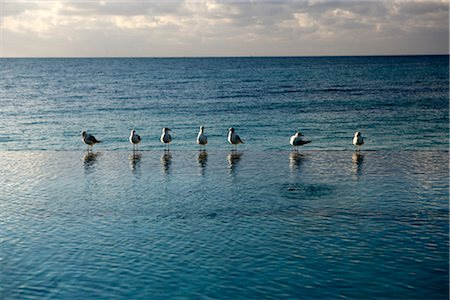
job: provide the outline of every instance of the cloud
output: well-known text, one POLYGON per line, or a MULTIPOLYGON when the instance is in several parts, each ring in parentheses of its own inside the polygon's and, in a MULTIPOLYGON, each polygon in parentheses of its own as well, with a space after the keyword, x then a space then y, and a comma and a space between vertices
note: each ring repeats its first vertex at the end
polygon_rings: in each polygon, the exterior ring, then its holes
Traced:
POLYGON ((352 54, 448 53, 448 1, 433 0, 427 1, 412 0, 378 1, 324 1, 320 0, 288 1, 165 1, 124 1, 10 1, 1 3, 0 28, 2 35, 0 48, 2 56, 77 56, 78 52, 85 56, 119 56, 260 55, 315 55, 352 54), (45 45, 59 45, 58 47, 45 47, 45 45), (405 45, 402 50, 402 40, 405 45))
POLYGON ((446 1, 396 1, 395 5, 399 14, 412 15, 420 15, 433 14, 448 11, 449 3, 446 1))

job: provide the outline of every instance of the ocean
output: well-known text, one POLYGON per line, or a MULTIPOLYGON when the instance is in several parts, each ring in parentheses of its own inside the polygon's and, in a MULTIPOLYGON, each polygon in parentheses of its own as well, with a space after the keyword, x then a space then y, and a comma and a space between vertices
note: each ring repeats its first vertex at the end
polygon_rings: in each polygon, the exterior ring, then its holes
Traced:
POLYGON ((449 56, 398 56, 394 57, 295 57, 183 58, 0 59, 0 299, 336 299, 449 299, 449 56), (290 150, 289 137, 299 129, 311 143, 296 151, 290 150), (81 130, 86 130, 104 142, 89 152, 81 141, 81 130), (245 142, 234 152, 226 140, 227 129, 232 126, 245 142), (159 140, 162 126, 173 129, 173 141, 168 152, 159 140), (204 126, 209 142, 205 151, 199 151, 195 141, 199 126, 204 126), (133 128, 143 137, 138 152, 133 152, 128 137, 133 128), (351 142, 355 130, 363 131, 365 145, 357 152, 351 142))
POLYGON ((187 150, 198 149, 195 140, 199 126, 205 126, 209 139, 209 149, 228 149, 226 137, 228 127, 233 127, 247 144, 241 148, 251 150, 290 150, 289 137, 298 129, 311 141, 307 149, 342 150, 354 149, 351 143, 354 132, 359 129, 366 137, 366 148, 373 150, 448 149, 449 111, 448 94, 449 56, 410 56, 406 57, 328 57, 228 58, 44 59, 0 59, 0 95, 2 110, 0 124, 0 150, 77 150, 81 148, 81 131, 86 130, 105 142, 98 148, 104 150, 126 150, 130 148, 128 137, 131 129, 135 129, 142 137, 141 150, 154 150, 163 148, 159 140, 162 126, 173 130, 172 149, 187 150))

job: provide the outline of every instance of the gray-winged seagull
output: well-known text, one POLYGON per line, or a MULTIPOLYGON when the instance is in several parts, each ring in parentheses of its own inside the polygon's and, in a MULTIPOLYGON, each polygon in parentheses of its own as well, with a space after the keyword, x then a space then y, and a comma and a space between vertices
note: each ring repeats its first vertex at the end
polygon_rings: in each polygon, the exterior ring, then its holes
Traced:
POLYGON ((234 150, 238 149, 237 148, 237 145, 241 143, 244 143, 239 136, 235 133, 235 129, 232 127, 231 126, 228 130, 228 142, 234 146, 234 150))
POLYGON ((359 151, 361 146, 364 144, 364 138, 362 136, 361 132, 357 131, 358 132, 355 132, 353 139, 353 146, 354 144, 356 146, 356 150, 359 151))
POLYGON ((91 148, 92 150, 93 145, 97 143, 99 143, 102 141, 97 140, 93 135, 89 134, 85 131, 82 131, 82 142, 86 144, 88 148, 87 147, 88 152, 91 148))
POLYGON ((197 144, 201 146, 199 147, 203 146, 204 149, 207 143, 208 143, 207 138, 207 137, 204 133, 204 126, 201 126, 197 137, 197 144))
POLYGON ((303 133, 302 135, 300 131, 297 131, 295 134, 290 137, 290 144, 297 149, 298 149, 298 146, 301 146, 310 143, 311 141, 302 140, 303 133))
POLYGON ((172 139, 170 134, 168 132, 172 130, 168 128, 162 128, 162 133, 160 139, 161 142, 166 146, 165 150, 169 151, 169 144, 171 143, 172 139))
POLYGON ((130 136, 129 139, 130 142, 133 146, 133 152, 138 146, 138 145, 141 141, 141 137, 137 134, 135 130, 131 130, 130 136))

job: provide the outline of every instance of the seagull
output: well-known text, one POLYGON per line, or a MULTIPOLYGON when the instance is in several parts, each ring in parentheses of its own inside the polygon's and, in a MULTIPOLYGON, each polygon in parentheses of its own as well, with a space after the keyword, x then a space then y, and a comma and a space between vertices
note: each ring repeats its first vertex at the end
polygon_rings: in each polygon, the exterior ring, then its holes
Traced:
POLYGON ((298 150, 297 147, 300 146, 310 143, 312 141, 306 141, 301 138, 304 135, 299 131, 297 131, 294 135, 290 137, 290 144, 298 150))
POLYGON ((237 145, 241 143, 244 143, 239 136, 235 133, 235 129, 232 127, 231 126, 228 130, 228 142, 234 146, 234 150, 238 149, 237 148, 237 145))
POLYGON ((361 134, 362 133, 358 131, 356 132, 355 133, 353 139, 353 145, 357 146, 356 147, 356 150, 359 151, 361 146, 364 144, 364 139, 361 134))
POLYGON ((170 143, 172 139, 170 134, 168 132, 172 130, 168 128, 162 128, 162 133, 160 138, 161 142, 165 144, 166 145, 166 149, 165 150, 169 151, 169 143, 170 143))
POLYGON ((133 151, 135 150, 135 146, 137 148, 139 143, 141 142, 141 137, 137 134, 135 130, 131 130, 130 136, 129 139, 130 142, 133 146, 133 151))
POLYGON ((208 143, 207 138, 207 137, 204 133, 204 126, 201 126, 197 137, 197 144, 201 146, 199 147, 203 146, 204 149, 207 143, 208 143))
POLYGON ((102 141, 97 140, 93 135, 89 134, 85 131, 82 131, 82 141, 86 144, 88 148, 87 147, 88 152, 91 148, 92 150, 93 145, 97 143, 99 143, 102 141))

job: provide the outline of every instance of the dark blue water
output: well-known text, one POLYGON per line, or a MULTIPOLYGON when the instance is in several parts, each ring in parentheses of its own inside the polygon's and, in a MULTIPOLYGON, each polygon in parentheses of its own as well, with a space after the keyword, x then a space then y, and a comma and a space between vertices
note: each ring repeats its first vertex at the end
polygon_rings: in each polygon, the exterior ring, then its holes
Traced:
POLYGON ((289 136, 299 129, 313 142, 306 147, 310 149, 352 149, 351 138, 356 130, 364 131, 367 149, 448 149, 449 113, 448 98, 449 56, 418 56, 409 57, 225 58, 121 59, 0 59, 0 150, 40 149, 49 150, 73 150, 82 148, 80 133, 84 128, 105 142, 98 147, 106 150, 129 149, 127 138, 131 129, 136 129, 143 138, 141 149, 157 149, 162 147, 158 139, 162 127, 172 128, 174 134, 173 149, 196 149, 195 140, 199 125, 204 125, 210 141, 210 149, 227 149, 226 130, 232 125, 247 143, 243 149, 264 150, 276 150, 287 149, 289 136))

